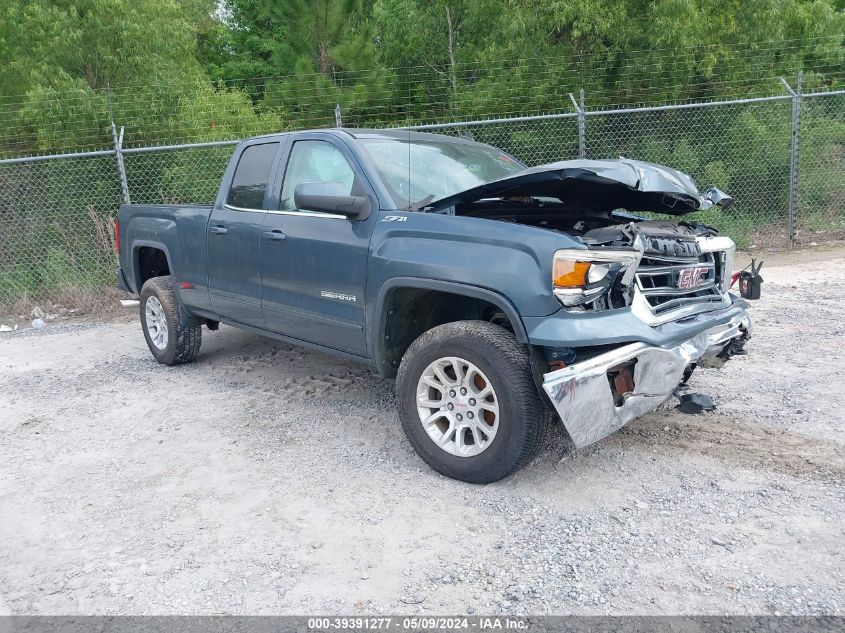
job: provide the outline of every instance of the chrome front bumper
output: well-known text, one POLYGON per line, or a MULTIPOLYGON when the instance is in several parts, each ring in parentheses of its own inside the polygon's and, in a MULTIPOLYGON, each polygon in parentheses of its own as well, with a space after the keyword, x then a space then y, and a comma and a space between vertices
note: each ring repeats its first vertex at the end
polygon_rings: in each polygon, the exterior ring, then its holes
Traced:
POLYGON ((656 408, 670 398, 676 386, 681 382, 685 369, 693 362, 705 367, 719 367, 725 362, 721 354, 732 341, 749 337, 752 330, 750 319, 744 312, 737 315, 729 322, 713 327, 674 347, 664 348, 642 343, 631 343, 614 350, 544 375, 543 386, 577 448, 587 446, 614 432, 631 420, 656 408), (611 370, 629 362, 636 359, 633 369, 634 391, 624 395, 622 406, 616 406, 608 374, 611 370))

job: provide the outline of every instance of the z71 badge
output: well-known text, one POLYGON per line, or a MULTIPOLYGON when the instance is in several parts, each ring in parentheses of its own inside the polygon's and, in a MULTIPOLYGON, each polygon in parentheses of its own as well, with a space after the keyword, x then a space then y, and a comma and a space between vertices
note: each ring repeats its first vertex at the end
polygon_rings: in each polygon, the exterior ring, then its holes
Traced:
POLYGON ((395 215, 387 215, 381 220, 384 222, 403 222, 407 221, 407 216, 395 215))

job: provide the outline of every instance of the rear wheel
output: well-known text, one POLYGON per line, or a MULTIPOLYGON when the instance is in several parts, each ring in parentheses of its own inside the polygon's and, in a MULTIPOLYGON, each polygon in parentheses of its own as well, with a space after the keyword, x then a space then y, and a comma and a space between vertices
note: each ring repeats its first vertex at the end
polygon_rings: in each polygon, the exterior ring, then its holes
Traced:
POLYGON ((151 278, 143 285, 140 295, 140 318, 145 338, 151 352, 158 362, 167 365, 172 365, 190 362, 198 355, 201 344, 201 326, 187 317, 179 307, 170 275, 151 278))
POLYGON ((526 349, 518 343, 512 333, 496 325, 478 321, 460 321, 436 327, 420 336, 407 350, 400 366, 397 380, 400 414, 405 433, 418 454, 434 469, 447 476, 472 483, 489 483, 508 476, 529 462, 539 449, 548 424, 548 420, 534 382, 526 349))

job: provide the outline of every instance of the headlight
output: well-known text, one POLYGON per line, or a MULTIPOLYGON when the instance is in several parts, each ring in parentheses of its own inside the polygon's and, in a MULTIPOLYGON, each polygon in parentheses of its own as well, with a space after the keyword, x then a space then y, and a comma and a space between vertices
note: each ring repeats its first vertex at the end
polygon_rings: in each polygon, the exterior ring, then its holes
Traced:
POLYGON ((626 288, 633 276, 634 269, 633 265, 639 258, 639 251, 568 249, 555 252, 553 267, 553 286, 555 294, 564 306, 572 307, 587 304, 609 293, 618 279, 626 288))
POLYGON ((731 282, 731 275, 733 271, 735 248, 735 243, 729 238, 725 236, 707 236, 696 238, 702 253, 712 252, 718 269, 718 274, 717 285, 723 293, 729 290, 731 282))

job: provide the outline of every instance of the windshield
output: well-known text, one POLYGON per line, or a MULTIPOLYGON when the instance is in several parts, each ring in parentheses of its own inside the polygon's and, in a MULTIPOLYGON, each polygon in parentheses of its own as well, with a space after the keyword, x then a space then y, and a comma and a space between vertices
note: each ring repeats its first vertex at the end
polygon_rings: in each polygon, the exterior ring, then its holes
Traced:
POLYGON ((419 209, 432 202, 523 170, 524 166, 513 158, 495 148, 478 144, 458 142, 377 138, 359 140, 374 161, 381 176, 399 209, 419 209))

